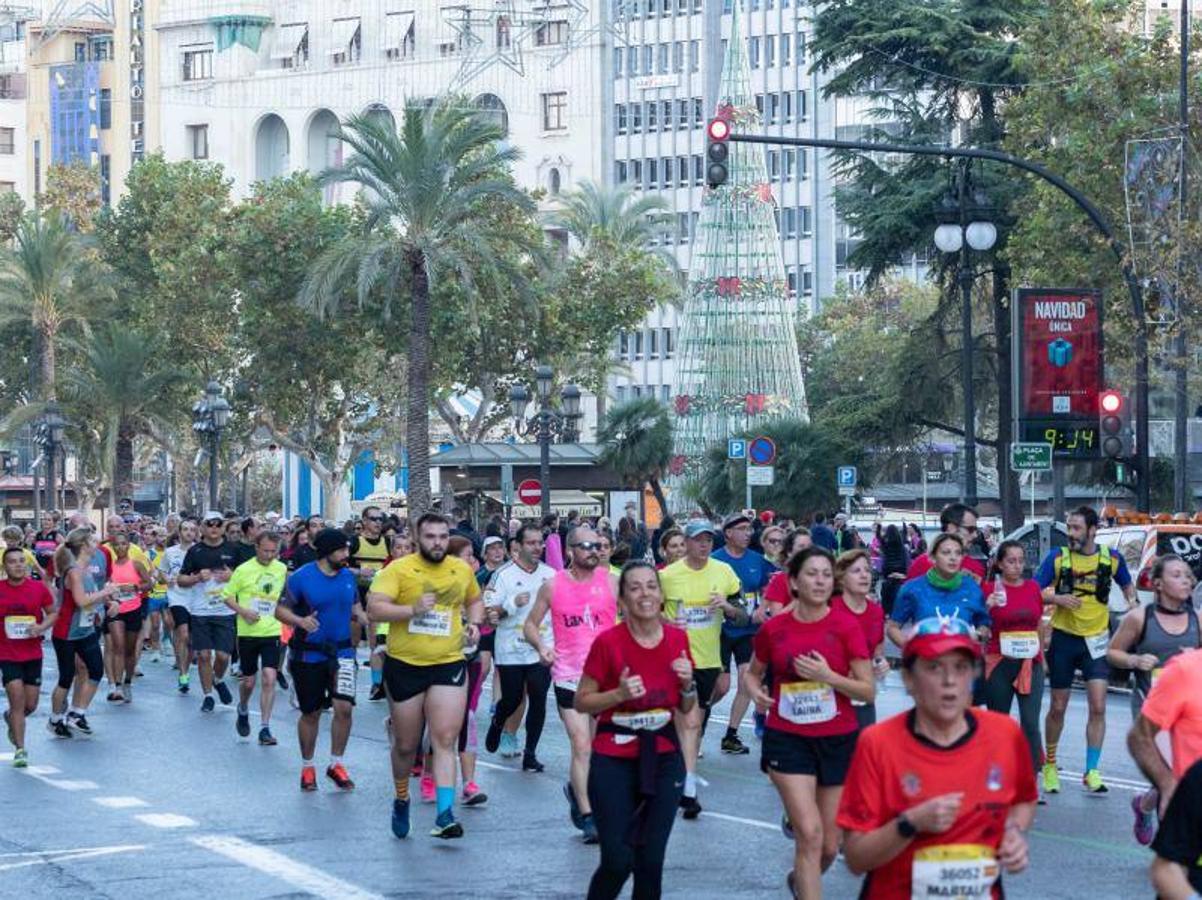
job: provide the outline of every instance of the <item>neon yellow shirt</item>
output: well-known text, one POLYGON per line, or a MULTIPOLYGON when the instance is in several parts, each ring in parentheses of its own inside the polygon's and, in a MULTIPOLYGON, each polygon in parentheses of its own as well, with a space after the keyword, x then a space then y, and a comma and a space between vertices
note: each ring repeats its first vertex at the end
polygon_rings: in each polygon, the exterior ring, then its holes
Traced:
POLYGON ((375 576, 368 592, 387 596, 397 605, 415 605, 423 594, 429 592, 436 596, 435 606, 429 611, 406 621, 390 623, 387 650, 389 656, 412 665, 424 666, 458 662, 464 660, 462 632, 465 606, 480 597, 480 589, 470 568, 461 558, 448 556, 435 565, 414 553, 390 563, 375 576))
POLYGON ((710 594, 717 593, 725 598, 741 592, 741 583, 733 568, 721 561, 709 559, 704 568, 697 570, 690 568, 684 558, 663 569, 659 574, 664 599, 665 616, 674 620, 682 608, 695 667, 699 669, 718 668, 722 666, 720 643, 723 613, 710 610, 710 594))
POLYGON ((265 567, 254 557, 235 568, 221 593, 223 597, 232 599, 242 608, 250 609, 259 614, 259 620, 251 625, 240 616, 236 617, 237 636, 242 637, 280 637, 282 624, 275 618, 275 607, 282 593, 288 574, 285 564, 276 559, 265 567))

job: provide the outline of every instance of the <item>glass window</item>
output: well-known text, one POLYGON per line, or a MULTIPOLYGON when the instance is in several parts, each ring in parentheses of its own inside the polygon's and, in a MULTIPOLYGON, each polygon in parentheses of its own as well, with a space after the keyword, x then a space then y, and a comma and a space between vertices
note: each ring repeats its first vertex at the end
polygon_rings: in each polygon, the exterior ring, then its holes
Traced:
POLYGON ((808 177, 808 155, 805 149, 799 148, 797 151, 798 176, 802 181, 808 177))
POLYGON ((780 96, 782 109, 781 110, 782 121, 785 123, 791 122, 793 117, 793 91, 785 91, 780 96))
POLYGON ((642 130, 642 112, 643 106, 641 102, 635 102, 630 104, 630 117, 631 115, 630 129, 631 133, 640 133, 642 130))
POLYGON ((700 40, 691 40, 689 43, 689 71, 694 72, 699 71, 700 53, 700 40))
POLYGON ((767 169, 769 180, 775 180, 779 177, 780 171, 780 151, 770 149, 767 153, 767 169))
POLYGON ((205 80, 213 78, 213 49, 204 49, 187 51, 183 52, 183 81, 189 81, 205 80))
POLYGON ((677 159, 677 182, 679 186, 684 187, 689 184, 689 156, 679 156, 677 159))
POLYGON ((806 121, 808 116, 807 111, 807 93, 803 90, 798 90, 796 94, 796 117, 797 121, 806 121))
POLYGON ((694 127, 702 127, 704 124, 704 115, 703 98, 693 98, 694 120, 694 127))
POLYGON ((555 20, 540 24, 535 31, 536 46, 551 46, 563 44, 568 41, 568 20, 555 20))
POLYGON ((794 55, 796 65, 800 66, 805 63, 806 41, 805 33, 799 30, 796 34, 795 47, 795 51, 794 55))
POLYGON ((767 123, 774 124, 778 123, 780 112, 780 94, 774 92, 767 95, 767 123))
POLYGON ((658 101, 647 101, 646 118, 647 131, 650 132, 657 130, 658 126, 658 101))
POLYGON ((102 129, 110 129, 112 126, 112 90, 108 88, 101 88, 99 92, 99 127, 102 129))
POLYGON ((701 185, 704 177, 703 168, 703 157, 699 154, 692 157, 693 163, 693 183, 696 185, 701 185))
POLYGON ((619 184, 625 184, 627 180, 627 175, 628 167, 626 161, 615 161, 615 181, 619 184))
POLYGON ((770 68, 775 66, 775 55, 776 44, 774 36, 769 35, 764 38, 764 64, 765 68, 770 68))
POLYGON ((615 48, 613 52, 613 72, 615 79, 622 77, 625 58, 625 51, 621 48, 615 48))
POLYGON ((761 52, 761 37, 754 36, 749 39, 749 64, 751 69, 758 69, 760 66, 761 52))
POLYGON ((796 157, 795 151, 790 149, 782 151, 782 180, 786 181, 790 181, 794 178, 796 157))
POLYGON ((643 358, 644 348, 644 333, 641 329, 633 332, 633 349, 634 359, 638 360, 643 358))
POLYGON ((16 132, 14 127, 0 127, 0 155, 15 155, 15 136, 16 132))
POLYGON ((680 41, 675 41, 673 45, 672 66, 673 72, 679 73, 683 71, 684 67, 684 42, 680 41))
POLYGON ((661 128, 664 130, 671 130, 673 126, 672 104, 672 100, 663 100, 661 111, 661 128))
POLYGON ((654 71, 654 57, 655 49, 654 45, 647 44, 643 48, 643 57, 642 74, 652 74, 654 71))
POLYGON ((209 154, 208 145, 208 124, 199 124, 187 126, 188 149, 190 158, 199 160, 208 159, 209 154))
POLYGON ((627 47, 627 67, 629 76, 633 76, 638 74, 638 62, 639 60, 638 47, 627 47))
POLYGON ((625 104, 615 104, 615 127, 618 134, 626 134, 628 125, 627 120, 627 108, 625 104))
POLYGON ((630 183, 637 189, 642 189, 643 183, 643 161, 639 159, 630 160, 630 183))
POLYGON ((801 287, 803 296, 813 296, 813 274, 808 265, 801 266, 801 287))
POLYGON ((658 44, 657 63, 657 72, 660 74, 666 74, 669 70, 669 61, 670 45, 666 43, 658 44))
POLYGON ((670 188, 673 182, 673 159, 670 157, 666 157, 661 160, 661 177, 662 175, 661 187, 665 189, 670 188))
POLYGON ((671 400, 670 393, 671 389, 670 385, 661 385, 661 401, 665 404, 669 404, 671 400))
POLYGON ((790 239, 797 237, 797 209, 790 207, 786 207, 781 210, 781 233, 783 238, 790 239))
POLYGON ((665 358, 672 358, 674 351, 674 333, 672 329, 668 327, 661 328, 663 352, 665 358))
POLYGON ((790 66, 792 43, 790 35, 784 34, 779 36, 780 58, 780 63, 781 67, 786 67, 790 66))
POLYGON ((659 355, 659 331, 655 327, 648 330, 648 358, 653 359, 657 359, 659 355))
POLYGON ((627 390, 626 386, 617 386, 615 389, 615 399, 618 404, 621 404, 625 402, 627 397, 627 390))
POLYGON ((567 129, 567 91, 542 93, 542 119, 544 131, 558 131, 567 129))
POLYGON ((658 180, 659 162, 657 158, 651 158, 647 160, 646 170, 647 176, 646 182, 648 189, 655 189, 658 185, 658 180))
POLYGON ((798 213, 799 223, 801 236, 806 237, 812 236, 812 211, 810 206, 804 206, 799 208, 798 213))

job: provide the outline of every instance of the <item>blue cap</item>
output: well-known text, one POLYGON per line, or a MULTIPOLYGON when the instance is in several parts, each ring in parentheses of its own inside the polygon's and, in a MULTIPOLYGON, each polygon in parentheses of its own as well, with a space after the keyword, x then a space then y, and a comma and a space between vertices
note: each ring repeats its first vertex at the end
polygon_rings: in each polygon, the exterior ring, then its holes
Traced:
POLYGON ((685 527, 685 534, 686 538, 694 538, 703 534, 716 535, 716 530, 713 524, 707 519, 698 518, 689 520, 685 527))

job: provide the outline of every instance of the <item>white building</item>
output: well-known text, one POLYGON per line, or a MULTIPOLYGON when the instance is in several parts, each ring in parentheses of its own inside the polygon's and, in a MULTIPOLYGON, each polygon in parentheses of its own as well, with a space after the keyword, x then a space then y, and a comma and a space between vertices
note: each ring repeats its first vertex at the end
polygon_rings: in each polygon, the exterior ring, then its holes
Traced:
POLYGON ((34 17, 34 11, 0 7, 0 193, 16 192, 31 206, 33 198, 29 188, 27 173, 28 117, 27 99, 26 46, 27 22, 34 17))

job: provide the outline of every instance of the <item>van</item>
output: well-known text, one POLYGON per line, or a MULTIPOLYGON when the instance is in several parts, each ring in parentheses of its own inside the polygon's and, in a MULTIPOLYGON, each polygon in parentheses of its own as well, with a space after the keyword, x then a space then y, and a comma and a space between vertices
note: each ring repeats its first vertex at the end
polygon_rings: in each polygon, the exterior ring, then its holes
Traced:
MULTIPOLYGON (((1101 528, 1097 533, 1097 541, 1123 557, 1136 584, 1140 605, 1152 602, 1151 568, 1157 557, 1171 553, 1179 555, 1189 564, 1196 580, 1202 581, 1202 525, 1181 523, 1150 523, 1146 524, 1127 524, 1101 528)), ((1127 604, 1117 583, 1112 582, 1109 600, 1110 612, 1121 614, 1127 610, 1127 604)))

